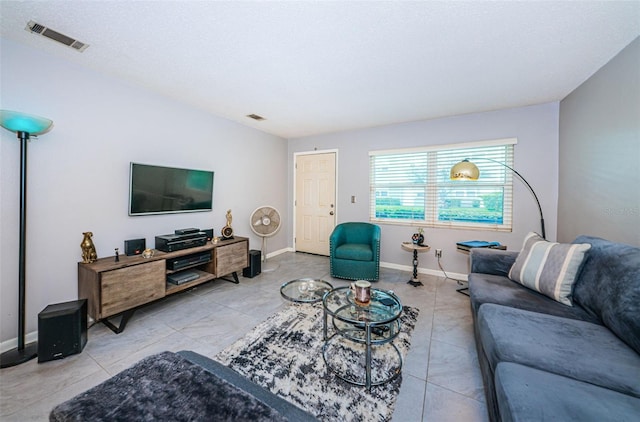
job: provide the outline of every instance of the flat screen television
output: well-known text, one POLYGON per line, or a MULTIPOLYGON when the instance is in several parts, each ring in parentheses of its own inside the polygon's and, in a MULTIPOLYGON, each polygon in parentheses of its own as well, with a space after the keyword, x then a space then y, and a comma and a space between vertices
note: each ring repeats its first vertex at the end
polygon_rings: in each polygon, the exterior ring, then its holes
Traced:
POLYGON ((167 167, 135 163, 131 162, 130 167, 129 202, 129 215, 134 216, 154 214, 179 213, 188 212, 211 211, 212 207, 214 174, 212 171, 167 167))

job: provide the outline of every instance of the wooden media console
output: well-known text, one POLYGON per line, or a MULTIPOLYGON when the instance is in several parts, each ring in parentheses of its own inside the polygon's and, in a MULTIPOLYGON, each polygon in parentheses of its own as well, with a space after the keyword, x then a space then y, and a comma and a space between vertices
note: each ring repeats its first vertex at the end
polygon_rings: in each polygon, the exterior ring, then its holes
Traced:
POLYGON ((155 250, 152 258, 144 258, 140 255, 130 256, 120 256, 117 263, 114 256, 99 259, 92 263, 78 263, 78 299, 88 299, 88 314, 91 323, 101 321, 116 333, 121 333, 137 307, 215 279, 221 278, 235 283, 239 282, 237 274, 249 265, 249 239, 237 236, 232 239, 221 240, 216 243, 208 242, 206 245, 167 253, 155 250), (199 255, 205 252, 211 255, 209 262, 200 262, 173 270, 167 268, 167 261, 178 258, 199 255), (182 271, 194 272, 198 275, 197 279, 180 284, 167 283, 167 276, 182 271), (107 319, 122 314, 122 318, 118 328, 107 319), (222 278, 231 274, 233 279, 222 278))

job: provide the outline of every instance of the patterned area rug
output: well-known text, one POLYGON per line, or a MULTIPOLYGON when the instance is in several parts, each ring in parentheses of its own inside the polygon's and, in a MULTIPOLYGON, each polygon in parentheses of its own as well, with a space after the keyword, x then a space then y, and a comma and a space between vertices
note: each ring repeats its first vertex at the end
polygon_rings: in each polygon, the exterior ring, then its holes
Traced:
MULTIPOLYGON (((373 387, 369 393, 366 388, 347 383, 328 370, 322 356, 322 349, 324 342, 322 338, 323 322, 322 304, 291 304, 256 327, 243 338, 218 354, 214 359, 230 367, 247 378, 313 414, 323 421, 390 421, 402 380, 402 375, 387 383, 373 387)), ((347 346, 338 340, 328 354, 343 356, 335 360, 349 370, 364 372, 364 348, 350 341, 347 346), (345 349, 351 351, 340 355, 345 349)), ((393 342, 404 359, 409 349, 411 337, 419 312, 417 308, 405 306, 401 318, 401 331, 393 342)), ((397 353, 391 344, 374 347, 372 355, 374 364, 372 373, 375 381, 376 374, 387 373, 397 365, 397 353)), ((330 326, 330 336, 334 329, 330 326)), ((329 356, 330 361, 336 356, 329 356)))

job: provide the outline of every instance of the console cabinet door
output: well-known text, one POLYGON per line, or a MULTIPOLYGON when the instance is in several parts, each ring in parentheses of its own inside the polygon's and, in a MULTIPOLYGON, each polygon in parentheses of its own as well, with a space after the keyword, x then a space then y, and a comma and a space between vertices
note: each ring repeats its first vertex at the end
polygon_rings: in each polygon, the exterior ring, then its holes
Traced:
POLYGON ((248 266, 248 242, 245 241, 240 242, 215 248, 216 277, 220 277, 235 272, 241 272, 244 268, 248 266))
POLYGON ((161 298, 165 296, 166 282, 165 260, 159 260, 101 273, 101 318, 105 318, 161 298))

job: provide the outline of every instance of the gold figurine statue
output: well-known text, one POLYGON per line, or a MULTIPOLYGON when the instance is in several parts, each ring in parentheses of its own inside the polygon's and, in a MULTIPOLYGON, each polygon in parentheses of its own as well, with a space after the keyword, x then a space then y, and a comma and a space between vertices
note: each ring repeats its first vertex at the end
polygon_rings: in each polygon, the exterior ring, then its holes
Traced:
POLYGON ((231 227, 232 219, 231 209, 228 209, 226 215, 226 226, 231 227))
POLYGON ((83 232, 84 237, 80 245, 82 250, 82 255, 83 263, 89 263, 93 262, 97 260, 97 254, 92 240, 93 232, 83 232))
POLYGON ((233 230, 231 226, 232 220, 232 218, 231 209, 228 209, 226 215, 226 225, 222 228, 221 233, 223 239, 228 239, 233 238, 233 230))

